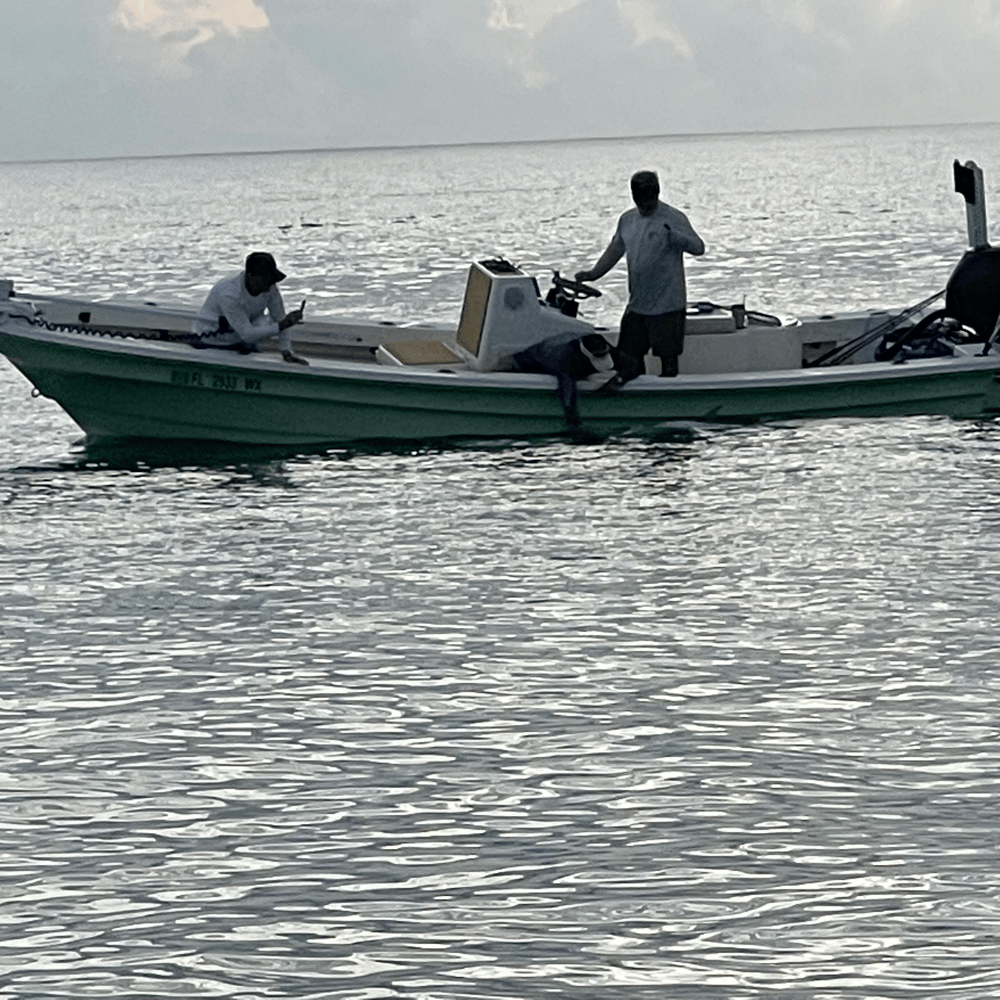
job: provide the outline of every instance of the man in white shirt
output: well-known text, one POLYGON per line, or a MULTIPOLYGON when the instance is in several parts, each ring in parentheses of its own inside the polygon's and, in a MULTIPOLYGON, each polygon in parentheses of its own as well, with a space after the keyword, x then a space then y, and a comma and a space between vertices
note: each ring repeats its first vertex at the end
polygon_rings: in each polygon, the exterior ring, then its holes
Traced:
POLYGON ((303 307, 286 314, 277 284, 287 276, 277 268, 273 255, 265 252, 254 252, 247 257, 244 270, 220 281, 210 291, 193 324, 193 332, 201 336, 192 345, 199 348, 214 347, 237 350, 241 353, 251 353, 257 350, 257 342, 269 336, 277 336, 284 361, 307 365, 307 361, 293 352, 289 328, 303 321, 303 307))
POLYGON ((629 283, 629 301, 622 319, 616 353, 619 385, 644 372, 643 358, 650 349, 661 361, 661 375, 677 376, 679 356, 682 352, 687 304, 683 254, 702 255, 705 251, 704 244, 683 212, 659 200, 660 189, 657 175, 651 171, 639 171, 631 177, 631 190, 636 207, 625 212, 620 218, 613 239, 593 268, 576 273, 576 281, 587 282, 601 278, 625 255, 627 260, 629 283))

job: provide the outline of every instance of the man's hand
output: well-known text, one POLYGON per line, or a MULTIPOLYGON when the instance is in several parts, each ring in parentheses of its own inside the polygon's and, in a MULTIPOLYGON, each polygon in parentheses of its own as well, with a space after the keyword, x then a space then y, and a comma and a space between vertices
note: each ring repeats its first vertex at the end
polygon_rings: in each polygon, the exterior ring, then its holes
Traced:
POLYGON ((292 350, 287 350, 282 353, 283 358, 286 362, 299 364, 301 365, 308 366, 309 362, 304 358, 296 354, 292 350))
POLYGON ((575 276, 575 281, 578 283, 588 283, 595 280, 592 270, 584 270, 576 273, 575 276))
POLYGON ((620 374, 616 372, 613 376, 594 391, 594 395, 603 396, 610 396, 617 395, 621 390, 625 383, 620 374))
POLYGON ((278 324, 280 330, 284 330, 290 327, 298 324, 303 321, 303 313, 301 309, 290 311, 278 324))

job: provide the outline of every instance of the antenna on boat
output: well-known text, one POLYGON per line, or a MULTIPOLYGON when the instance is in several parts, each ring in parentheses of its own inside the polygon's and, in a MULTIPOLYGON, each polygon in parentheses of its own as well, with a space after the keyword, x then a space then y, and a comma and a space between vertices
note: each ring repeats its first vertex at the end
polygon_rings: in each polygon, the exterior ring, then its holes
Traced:
POLYGON ((984 249, 989 247, 985 202, 985 195, 982 169, 974 162, 970 160, 963 167, 956 158, 954 165, 955 191, 963 196, 966 202, 969 245, 974 249, 984 249))

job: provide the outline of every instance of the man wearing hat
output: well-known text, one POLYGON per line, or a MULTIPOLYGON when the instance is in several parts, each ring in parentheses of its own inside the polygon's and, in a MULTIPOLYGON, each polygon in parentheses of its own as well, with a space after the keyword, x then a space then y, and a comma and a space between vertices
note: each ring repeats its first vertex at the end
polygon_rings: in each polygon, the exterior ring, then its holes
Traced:
POLYGON ((217 283, 211 290, 193 324, 193 332, 200 336, 192 345, 201 349, 210 347, 236 350, 245 354, 257 351, 257 342, 269 336, 276 336, 285 361, 306 365, 307 361, 293 352, 289 328, 303 321, 303 308, 286 313, 277 284, 287 276, 277 268, 273 255, 265 252, 254 252, 247 257, 244 270, 217 283))
POLYGON ((578 396, 577 381, 586 379, 599 372, 611 374, 614 370, 609 344, 600 334, 592 333, 581 336, 559 334, 542 341, 513 356, 515 371, 549 374, 557 378, 557 394, 563 406, 568 426, 573 431, 581 430, 581 421, 578 410, 578 396))

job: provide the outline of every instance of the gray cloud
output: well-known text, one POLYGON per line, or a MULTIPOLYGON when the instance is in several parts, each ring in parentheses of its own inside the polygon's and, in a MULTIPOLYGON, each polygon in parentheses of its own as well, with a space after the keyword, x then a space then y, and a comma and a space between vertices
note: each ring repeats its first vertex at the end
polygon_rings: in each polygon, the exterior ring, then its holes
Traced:
POLYGON ((35 0, 0 0, 0 49, 7 77, 0 159, 452 142, 979 121, 995 119, 993 95, 1000 80, 1000 4, 990 0, 719 0, 35 0))
POLYGON ((236 38, 247 32, 262 31, 270 27, 266 12, 253 0, 118 0, 110 21, 117 29, 115 47, 119 54, 140 63, 147 72, 181 80, 193 72, 187 58, 194 49, 211 41, 221 33, 236 38))

